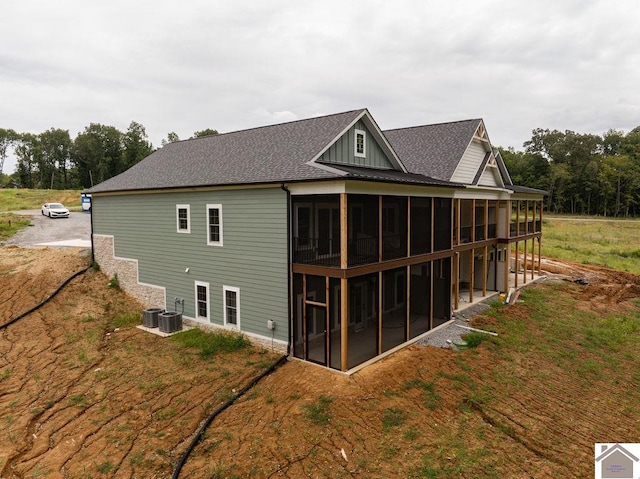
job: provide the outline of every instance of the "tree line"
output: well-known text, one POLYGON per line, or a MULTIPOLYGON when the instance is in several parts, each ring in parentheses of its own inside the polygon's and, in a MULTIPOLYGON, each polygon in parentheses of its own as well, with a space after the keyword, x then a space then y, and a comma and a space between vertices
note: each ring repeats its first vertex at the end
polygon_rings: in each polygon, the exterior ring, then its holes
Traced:
MULTIPOLYGON (((11 148, 17 160, 16 171, 7 180, 25 188, 48 189, 81 189, 90 187, 119 174, 133 166, 155 150, 148 138, 145 128, 142 124, 132 121, 125 133, 112 126, 92 123, 72 139, 68 130, 53 128, 38 134, 26 133, 19 133, 11 129, 0 128, 0 173, 3 173, 3 167, 11 148)), ((211 128, 194 132, 193 137, 200 137, 219 133, 211 128)), ((178 134, 171 131, 161 145, 179 140, 178 134)), ((2 185, 7 184, 6 175, 2 175, 2 185)))
MULTIPOLYGON (((511 148, 498 148, 510 173, 513 183, 546 191, 545 210, 549 212, 611 216, 640 216, 640 125, 627 133, 611 129, 602 136, 546 129, 533 129, 531 140, 524 142, 522 152, 511 148)), ((17 168, 11 179, 22 187, 53 189, 81 189, 100 183, 130 168, 155 150, 149 141, 144 126, 132 120, 126 132, 122 132, 113 126, 91 123, 72 140, 68 130, 52 128, 39 134, 18 133, 13 130, 0 128, 0 172, 11 147, 17 159, 17 168)), ((205 129, 194 133, 193 138, 217 134, 217 130, 205 129)), ((161 141, 162 145, 179 140, 178 134, 171 132, 161 141)))
POLYGON ((557 130, 533 129, 531 140, 524 142, 524 151, 498 148, 501 153, 514 184, 545 190, 545 211, 559 213, 612 216, 640 216, 640 125, 627 133, 611 129, 603 135, 581 134, 569 130, 562 132, 557 130))

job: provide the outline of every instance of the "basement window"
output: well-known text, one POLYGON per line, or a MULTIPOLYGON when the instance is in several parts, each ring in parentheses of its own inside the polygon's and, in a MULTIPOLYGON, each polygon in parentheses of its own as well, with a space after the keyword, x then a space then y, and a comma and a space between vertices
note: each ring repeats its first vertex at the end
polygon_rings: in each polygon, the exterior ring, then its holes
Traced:
POLYGON ((240 329, 240 292, 239 288, 228 286, 223 286, 223 293, 224 325, 240 329))
POLYGON ((355 157, 366 157, 366 131, 355 129, 355 157))
POLYGON ((195 281, 195 291, 196 313, 196 319, 204 320, 208 320, 210 317, 209 287, 209 283, 195 281))

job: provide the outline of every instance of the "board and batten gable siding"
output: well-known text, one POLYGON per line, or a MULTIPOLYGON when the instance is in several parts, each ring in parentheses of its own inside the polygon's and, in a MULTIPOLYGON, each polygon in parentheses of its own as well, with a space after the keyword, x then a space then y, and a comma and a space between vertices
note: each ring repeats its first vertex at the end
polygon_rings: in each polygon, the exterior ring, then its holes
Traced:
POLYGON ((362 121, 360 120, 332 145, 317 161, 330 164, 341 164, 351 166, 358 166, 371 168, 390 169, 395 169, 393 165, 373 137, 362 121), (355 130, 365 131, 366 135, 365 157, 360 157, 355 155, 355 130))
POLYGON ((468 147, 458 165, 450 180, 449 181, 467 184, 471 184, 475 178, 484 160, 486 153, 484 145, 479 140, 473 140, 468 147))
POLYGON ((98 235, 113 235, 116 257, 135 259, 138 263, 139 282, 166 287, 167 310, 175 310, 174 298, 184 299, 184 316, 195 319, 195 281, 209 283, 211 324, 223 325, 223 286, 240 288, 240 323, 243 331, 271 338, 272 331, 267 329, 267 319, 276 321, 274 339, 287 342, 288 330, 287 195, 279 188, 113 195, 108 196, 94 195, 93 202, 94 233, 98 235), (207 205, 222 205, 223 246, 207 245, 207 205), (177 233, 176 208, 177 204, 190 206, 190 233, 177 233))
POLYGON ((498 167, 494 166, 487 165, 478 183, 479 185, 484 186, 498 187, 502 187, 504 185, 501 185, 498 178, 499 174, 498 167))

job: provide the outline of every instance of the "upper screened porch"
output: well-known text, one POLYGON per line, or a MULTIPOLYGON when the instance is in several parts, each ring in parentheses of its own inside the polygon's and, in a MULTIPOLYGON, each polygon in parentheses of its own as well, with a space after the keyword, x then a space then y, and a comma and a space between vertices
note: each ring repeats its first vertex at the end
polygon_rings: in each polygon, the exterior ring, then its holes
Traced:
MULTIPOLYGON (((415 256, 448 251, 468 243, 479 243, 508 237, 512 222, 509 201, 478 199, 458 199, 435 197, 396 196, 353 194, 301 195, 292 196, 292 247, 294 263, 345 268, 415 256), (341 229, 345 228, 345 245, 341 244, 341 229)), ((541 226, 540 218, 534 219, 537 206, 533 206, 532 216, 528 216, 527 231, 532 232, 541 226)), ((516 226, 514 231, 522 232, 524 227, 516 226)))

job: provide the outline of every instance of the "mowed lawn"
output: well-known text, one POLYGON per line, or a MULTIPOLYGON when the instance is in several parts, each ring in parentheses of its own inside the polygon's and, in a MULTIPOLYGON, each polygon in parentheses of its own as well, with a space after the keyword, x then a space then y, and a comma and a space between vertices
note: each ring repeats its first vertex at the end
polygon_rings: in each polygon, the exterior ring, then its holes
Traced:
POLYGON ((636 220, 554 216, 547 216, 543 221, 542 254, 547 257, 564 260, 568 260, 584 264, 591 264, 603 266, 617 270, 640 274, 640 219, 636 220))

